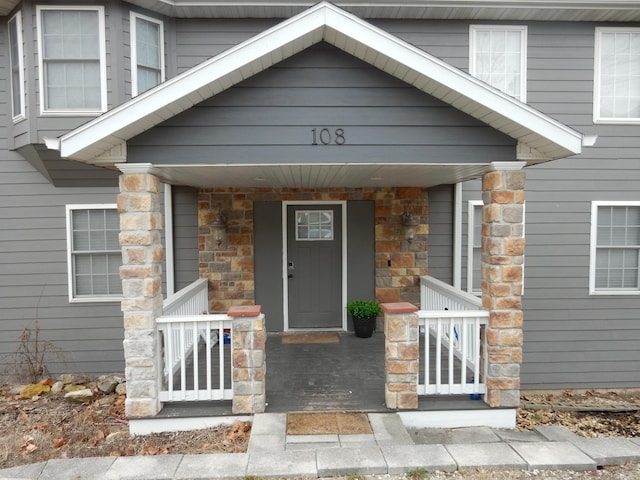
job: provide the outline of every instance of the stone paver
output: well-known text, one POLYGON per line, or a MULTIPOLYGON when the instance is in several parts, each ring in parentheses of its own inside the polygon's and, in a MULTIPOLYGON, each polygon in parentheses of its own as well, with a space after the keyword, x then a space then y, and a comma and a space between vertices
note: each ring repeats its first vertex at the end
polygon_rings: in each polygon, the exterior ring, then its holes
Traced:
POLYGON ((456 462, 459 470, 482 467, 486 467, 498 469, 527 469, 527 464, 510 446, 504 443, 484 443, 482 444, 459 444, 445 445, 446 449, 456 462))
POLYGON ((66 460, 62 459, 51 460, 47 462, 45 467, 38 478, 40 480, 58 480, 63 479, 86 480, 103 480, 104 474, 115 461, 116 457, 99 457, 97 458, 86 458, 74 459, 70 462, 66 460))
POLYGON ((511 442, 540 442, 545 440, 543 436, 538 433, 534 431, 520 431, 512 430, 496 429, 494 432, 502 441, 510 443, 511 442))
POLYGON ((448 438, 444 443, 449 444, 460 444, 471 443, 475 444, 480 443, 492 443, 499 442, 500 438, 495 434, 491 428, 487 427, 465 427, 463 428, 450 429, 446 431, 449 433, 448 438))
POLYGON ((246 477, 246 472, 248 463, 249 455, 245 453, 239 454, 209 454, 185 455, 182 461, 178 467, 174 477, 177 480, 215 479, 219 478, 232 479, 242 479, 246 477))
POLYGON ((318 476, 322 477, 339 476, 354 474, 370 475, 387 473, 387 464, 379 447, 344 447, 342 448, 323 449, 317 451, 317 458, 318 476))
POLYGON ((621 465, 629 462, 640 463, 640 446, 624 438, 608 437, 610 438, 590 438, 578 437, 570 442, 576 446, 594 460, 599 466, 610 465, 621 465))
POLYGON ((284 477, 294 475, 308 477, 316 477, 318 472, 316 464, 316 452, 312 450, 288 451, 272 451, 266 454, 262 453, 264 450, 260 453, 256 454, 250 451, 246 474, 250 476, 265 477, 269 478, 278 477, 284 477))
POLYGON ((327 434, 323 435, 287 435, 286 442, 286 450, 298 450, 322 448, 333 448, 340 447, 339 435, 335 434, 327 434))
POLYGON ((381 447, 385 459, 388 467, 388 473, 392 475, 397 475, 418 469, 424 469, 431 472, 438 471, 451 472, 456 470, 457 464, 444 447, 443 445, 394 445, 381 447))
POLYGON ((400 444, 409 445, 414 443, 404 426, 400 417, 394 414, 380 414, 372 413, 368 415, 370 424, 371 425, 376 442, 380 445, 387 444, 400 444))
POLYGON ((595 461, 586 455, 574 445, 568 442, 514 442, 509 445, 527 462, 529 470, 553 469, 580 471, 595 470, 597 466, 595 461))
POLYGON ((148 479, 152 480, 159 479, 173 479, 176 471, 183 457, 182 455, 158 455, 154 456, 132 457, 117 457, 104 475, 104 480, 124 480, 128 479, 143 480, 148 479))

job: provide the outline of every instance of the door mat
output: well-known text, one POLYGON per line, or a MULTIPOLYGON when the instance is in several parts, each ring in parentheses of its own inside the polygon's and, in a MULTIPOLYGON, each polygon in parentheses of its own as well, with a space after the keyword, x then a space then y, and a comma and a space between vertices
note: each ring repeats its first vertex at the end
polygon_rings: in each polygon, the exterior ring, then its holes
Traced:
POLYGON ((325 412, 321 413, 287 413, 287 434, 292 435, 311 435, 334 434, 371 434, 373 433, 366 414, 362 413, 352 413, 325 412))
POLYGON ((282 337, 282 344, 320 344, 339 343, 339 337, 337 333, 333 332, 321 332, 315 333, 298 333, 284 334, 282 337))

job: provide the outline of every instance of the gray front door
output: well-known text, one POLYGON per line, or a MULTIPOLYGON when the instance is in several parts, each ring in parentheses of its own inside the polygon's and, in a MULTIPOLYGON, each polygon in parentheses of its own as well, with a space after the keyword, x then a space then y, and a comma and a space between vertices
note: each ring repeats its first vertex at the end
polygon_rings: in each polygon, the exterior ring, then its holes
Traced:
POLYGON ((313 205, 288 205, 287 210, 287 256, 288 310, 289 328, 342 328, 342 209, 340 205, 313 205))

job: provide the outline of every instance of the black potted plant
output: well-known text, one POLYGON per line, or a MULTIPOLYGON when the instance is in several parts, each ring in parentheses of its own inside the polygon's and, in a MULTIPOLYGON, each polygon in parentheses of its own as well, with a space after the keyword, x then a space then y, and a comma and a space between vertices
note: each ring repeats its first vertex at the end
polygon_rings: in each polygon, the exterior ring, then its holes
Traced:
POLYGON ((356 336, 362 338, 367 338, 372 336, 376 326, 376 317, 383 311, 376 301, 359 300, 355 300, 347 304, 346 308, 353 321, 355 333, 356 336))

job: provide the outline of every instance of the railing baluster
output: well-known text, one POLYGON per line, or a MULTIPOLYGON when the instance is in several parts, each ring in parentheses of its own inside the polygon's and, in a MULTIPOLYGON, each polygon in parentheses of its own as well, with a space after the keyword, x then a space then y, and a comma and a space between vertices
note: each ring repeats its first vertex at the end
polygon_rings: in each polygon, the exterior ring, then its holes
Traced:
POLYGON ((198 349, 199 341, 199 337, 200 333, 197 327, 196 322, 192 322, 193 340, 192 339, 193 351, 193 374, 194 378, 193 385, 193 389, 196 393, 196 396, 199 389, 199 353, 198 349))
POLYGON ((477 393, 485 393, 484 375, 487 373, 481 371, 481 367, 487 368, 481 357, 483 351, 480 347, 482 330, 488 321, 488 312, 482 309, 481 302, 479 298, 445 284, 431 277, 421 277, 421 309, 418 313, 421 327, 425 331, 424 348, 424 384, 418 386, 418 391, 422 394, 436 393, 443 394, 458 394, 470 392, 477 393), (431 386, 432 350, 430 346, 430 337, 434 338, 436 344, 435 353, 435 384, 431 386), (443 384, 443 370, 442 347, 447 348, 447 384, 443 384), (459 362, 461 372, 458 379, 455 374, 456 362, 459 362), (469 375, 473 376, 474 384, 470 385, 469 375))

